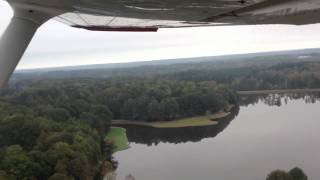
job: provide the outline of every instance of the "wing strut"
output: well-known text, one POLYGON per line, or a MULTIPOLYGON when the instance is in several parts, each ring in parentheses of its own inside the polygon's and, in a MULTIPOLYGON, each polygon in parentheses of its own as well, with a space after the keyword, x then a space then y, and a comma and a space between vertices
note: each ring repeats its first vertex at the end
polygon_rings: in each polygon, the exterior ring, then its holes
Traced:
POLYGON ((36 31, 38 27, 38 25, 25 19, 13 17, 9 25, 4 33, 1 38, 0 43, 0 88, 4 86, 12 73, 15 69, 30 42, 36 31))
POLYGON ((20 9, 14 8, 14 16, 11 20, 9 25, 3 34, 0 40, 0 89, 4 86, 15 69, 25 51, 33 37, 39 26, 43 23, 47 21, 50 17, 39 12, 35 11, 31 9, 20 9))

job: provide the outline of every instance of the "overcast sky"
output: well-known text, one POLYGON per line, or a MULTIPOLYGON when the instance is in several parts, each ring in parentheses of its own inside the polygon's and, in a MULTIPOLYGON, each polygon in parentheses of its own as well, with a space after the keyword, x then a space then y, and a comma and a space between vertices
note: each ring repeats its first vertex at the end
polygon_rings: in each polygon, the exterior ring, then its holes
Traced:
MULTIPOLYGON (((320 24, 304 26, 282 26, 278 25, 266 26, 247 26, 227 27, 193 28, 165 29, 161 29, 157 32, 139 33, 113 32, 94 32, 73 28, 52 20, 50 20, 39 29, 17 68, 21 69, 45 67, 52 67, 76 65, 110 63, 139 61, 191 57, 220 55, 269 51, 280 50, 310 48, 316 48, 320 47, 320 24)), ((12 15, 12 10, 5 1, 0 0, 0 34, 4 31, 12 15)))

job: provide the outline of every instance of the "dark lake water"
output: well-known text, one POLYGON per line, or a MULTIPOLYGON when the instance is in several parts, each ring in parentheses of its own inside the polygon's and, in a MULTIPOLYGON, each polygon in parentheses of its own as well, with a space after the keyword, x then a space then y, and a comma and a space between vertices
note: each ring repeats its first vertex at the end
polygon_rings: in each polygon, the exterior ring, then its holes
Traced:
POLYGON ((248 96, 242 98, 239 109, 235 108, 231 115, 220 121, 219 125, 214 126, 174 129, 157 129, 131 126, 126 129, 131 148, 114 154, 115 159, 120 163, 117 172, 117 180, 125 180, 126 176, 131 175, 137 180, 264 180, 268 173, 276 169, 288 170, 296 166, 302 168, 309 177, 309 180, 320 180, 320 109, 319 94, 293 94, 289 95, 248 96))

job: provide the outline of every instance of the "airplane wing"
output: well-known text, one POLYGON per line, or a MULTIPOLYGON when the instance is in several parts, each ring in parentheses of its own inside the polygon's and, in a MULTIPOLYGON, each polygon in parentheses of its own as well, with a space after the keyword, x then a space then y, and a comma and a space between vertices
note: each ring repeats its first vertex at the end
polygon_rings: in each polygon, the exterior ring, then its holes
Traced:
POLYGON ((289 24, 298 25, 316 23, 320 21, 320 1, 316 0, 129 0, 125 0, 121 1, 117 0, 110 0, 107 5, 105 0, 84 0, 75 6, 73 11, 60 15, 56 19, 73 27, 81 28, 98 31, 155 31, 159 28, 170 28, 187 27, 210 26, 243 25, 254 24, 289 24))
POLYGON ((244 25, 259 24, 288 24, 299 25, 316 23, 320 22, 320 0, 6 0, 14 10, 14 15, 8 27, 2 36, 0 42, 0 88, 4 85, 14 70, 28 45, 39 26, 48 20, 55 17, 55 19, 73 27, 97 31, 138 31, 143 32, 152 31, 156 31, 160 28, 174 28, 187 27, 210 26, 244 25))

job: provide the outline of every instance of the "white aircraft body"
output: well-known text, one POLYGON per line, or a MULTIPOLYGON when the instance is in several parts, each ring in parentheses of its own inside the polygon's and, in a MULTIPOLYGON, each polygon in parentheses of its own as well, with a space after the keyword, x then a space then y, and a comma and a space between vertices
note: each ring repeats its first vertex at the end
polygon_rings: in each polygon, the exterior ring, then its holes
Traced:
POLYGON ((211 26, 244 25, 267 24, 285 24, 298 25, 311 24, 320 22, 320 0, 7 0, 15 12, 9 25, 0 40, 0 88, 4 86, 14 70, 39 26, 52 18, 69 25, 73 27, 96 31, 135 31, 139 32, 156 31, 160 28, 171 28, 188 27, 211 26))

